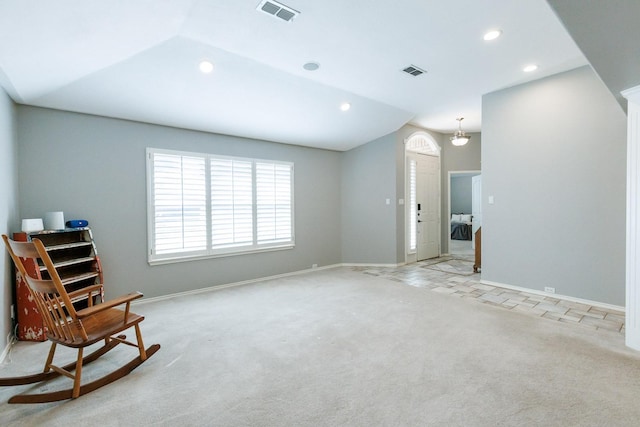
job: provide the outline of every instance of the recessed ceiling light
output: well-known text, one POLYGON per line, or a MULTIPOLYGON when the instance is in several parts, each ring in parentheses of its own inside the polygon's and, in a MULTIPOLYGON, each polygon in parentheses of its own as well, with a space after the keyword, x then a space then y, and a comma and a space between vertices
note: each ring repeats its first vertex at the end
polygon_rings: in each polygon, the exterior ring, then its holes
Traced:
POLYGON ((345 102, 341 104, 340 109, 343 111, 347 111, 351 108, 351 104, 346 102, 345 102))
POLYGON ((314 62, 309 62, 305 64, 304 63, 303 68, 306 70, 310 71, 314 71, 320 68, 320 66, 318 63, 314 62))
POLYGON ((524 72, 532 72, 538 69, 538 66, 534 64, 532 64, 525 66, 523 69, 524 72))
POLYGON ((503 31, 499 30, 495 29, 497 30, 491 30, 486 33, 485 33, 483 38, 485 41, 489 41, 494 40, 501 36, 502 32, 503 31))
POLYGON ((213 63, 209 62, 211 61, 204 60, 200 62, 199 67, 199 68, 201 72, 206 74, 212 72, 214 67, 213 63))

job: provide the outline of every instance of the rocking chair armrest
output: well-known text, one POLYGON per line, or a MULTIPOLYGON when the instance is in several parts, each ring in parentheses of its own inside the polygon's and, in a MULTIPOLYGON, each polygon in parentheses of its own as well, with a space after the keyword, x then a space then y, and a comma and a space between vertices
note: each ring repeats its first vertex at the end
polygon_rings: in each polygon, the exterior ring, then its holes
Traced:
POLYGON ((69 298, 72 300, 85 296, 85 295, 90 297, 92 294, 101 295, 103 286, 102 284, 97 284, 95 285, 91 285, 81 289, 68 293, 69 298))
POLYGON ((127 303, 127 313, 128 311, 128 307, 131 301, 143 297, 142 293, 136 291, 116 298, 96 305, 85 308, 76 312, 77 317, 81 319, 92 315, 101 311, 121 305, 127 303))

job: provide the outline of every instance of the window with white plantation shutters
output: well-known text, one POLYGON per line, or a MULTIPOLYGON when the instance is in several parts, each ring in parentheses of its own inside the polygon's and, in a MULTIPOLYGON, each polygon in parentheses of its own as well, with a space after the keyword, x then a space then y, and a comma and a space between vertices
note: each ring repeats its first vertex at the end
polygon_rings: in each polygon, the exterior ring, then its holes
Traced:
POLYGON ((149 254, 149 260, 151 264, 259 251, 290 248, 294 246, 293 217, 293 164, 289 163, 162 150, 148 148, 147 153, 149 254))

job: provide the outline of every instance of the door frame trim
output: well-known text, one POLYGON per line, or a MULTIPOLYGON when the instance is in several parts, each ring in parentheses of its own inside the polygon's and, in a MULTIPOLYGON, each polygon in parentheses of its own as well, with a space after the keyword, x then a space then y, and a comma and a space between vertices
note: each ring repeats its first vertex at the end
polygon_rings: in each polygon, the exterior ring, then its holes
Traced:
POLYGON ((448 171, 447 192, 447 238, 448 242, 447 247, 447 255, 451 255, 451 193, 451 181, 452 175, 471 174, 482 174, 482 170, 465 170, 453 171, 448 171))
POLYGON ((408 220, 409 212, 407 200, 406 196, 409 188, 408 178, 409 170, 407 166, 408 158, 408 152, 418 155, 428 155, 430 154, 420 153, 415 151, 407 150, 407 142, 412 138, 419 135, 427 138, 438 147, 438 155, 433 157, 438 157, 439 161, 439 171, 438 175, 439 185, 439 203, 440 207, 439 211, 439 232, 438 250, 440 257, 442 254, 442 219, 441 215, 442 205, 442 156, 443 148, 433 136, 423 129, 412 133, 404 139, 403 143, 404 161, 404 195, 405 193, 404 208, 404 246, 403 251, 405 264, 413 263, 417 261, 417 248, 415 254, 409 254, 408 242, 409 240, 409 227, 410 221, 408 220))

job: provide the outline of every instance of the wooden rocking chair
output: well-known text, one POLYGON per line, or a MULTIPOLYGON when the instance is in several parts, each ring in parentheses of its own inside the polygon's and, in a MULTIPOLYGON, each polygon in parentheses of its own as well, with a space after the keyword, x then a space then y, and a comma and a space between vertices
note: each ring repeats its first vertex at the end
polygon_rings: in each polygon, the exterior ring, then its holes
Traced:
POLYGON ((161 345, 155 344, 145 350, 139 324, 145 317, 130 312, 130 302, 143 296, 139 291, 109 301, 93 305, 89 297, 89 307, 76 311, 72 303, 72 298, 80 292, 92 292, 88 288, 68 294, 41 240, 35 239, 31 242, 16 242, 3 235, 3 239, 20 275, 24 278, 43 318, 46 329, 46 336, 52 342, 43 372, 26 376, 0 379, 0 386, 6 386, 30 384, 41 382, 63 375, 73 379, 73 387, 69 389, 39 394, 20 394, 12 397, 8 403, 45 403, 79 397, 125 376, 151 356, 159 349, 161 345), (81 375, 83 366, 97 359, 121 343, 139 348, 139 355, 128 363, 116 370, 101 378, 86 384, 81 385, 81 375), (60 367, 52 364, 57 344, 77 349, 77 358, 75 362, 60 367), (27 272, 21 258, 41 259, 51 278, 47 280, 37 277, 31 277, 27 272), (137 343, 128 342, 125 335, 115 335, 131 327, 135 328, 137 343), (104 345, 83 358, 84 348, 103 340, 104 345), (125 304, 124 310, 113 308, 125 304))

